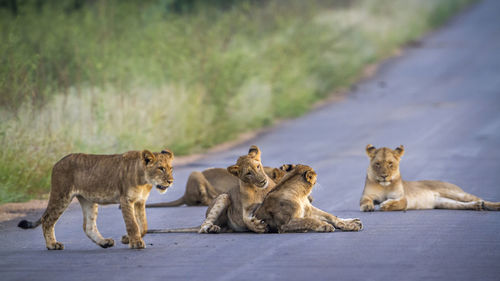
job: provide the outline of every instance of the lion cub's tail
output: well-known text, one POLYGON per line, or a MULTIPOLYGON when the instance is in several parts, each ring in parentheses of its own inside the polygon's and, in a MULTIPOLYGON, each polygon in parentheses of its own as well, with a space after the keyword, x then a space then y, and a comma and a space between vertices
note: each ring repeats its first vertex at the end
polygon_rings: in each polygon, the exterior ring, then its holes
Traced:
POLYGON ((176 200, 168 202, 156 203, 150 204, 146 204, 146 208, 164 207, 171 207, 180 206, 186 203, 184 201, 184 196, 176 200))
POLYGON ((41 218, 34 222, 26 220, 23 220, 18 223, 18 227, 25 229, 28 229, 35 228, 41 224, 41 218))
POLYGON ((168 229, 151 229, 147 230, 147 233, 198 233, 199 229, 200 231, 201 226, 197 226, 197 227, 184 228, 168 229))

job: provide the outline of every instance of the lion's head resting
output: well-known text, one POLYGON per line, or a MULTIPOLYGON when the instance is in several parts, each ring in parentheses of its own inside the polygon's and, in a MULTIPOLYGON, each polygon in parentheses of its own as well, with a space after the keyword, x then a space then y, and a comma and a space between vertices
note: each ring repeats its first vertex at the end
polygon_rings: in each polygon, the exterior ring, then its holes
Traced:
POLYGON ((147 150, 143 150, 141 153, 141 158, 145 167, 145 173, 146 181, 150 184, 157 188, 160 193, 165 193, 168 187, 172 185, 173 181, 172 168, 172 162, 174 158, 173 152, 169 150, 164 150, 159 153, 153 153, 147 150))
POLYGON ((286 171, 286 173, 278 185, 289 188, 303 188, 304 195, 308 195, 311 191, 317 180, 317 175, 313 168, 310 167, 310 166, 298 164, 286 164, 279 167, 284 171, 286 171))
POLYGON ((370 144, 366 146, 366 153, 370 159, 370 163, 367 174, 369 179, 378 183, 383 186, 389 186, 395 180, 400 178, 399 164, 400 160, 404 153, 404 149, 403 145, 400 146, 393 150, 385 147, 377 149, 372 145, 370 144))
POLYGON ((248 154, 243 156, 239 157, 236 164, 231 166, 227 168, 228 172, 237 177, 242 181, 246 183, 254 185, 260 188, 267 188, 269 183, 268 178, 261 163, 261 154, 260 150, 256 145, 252 145, 249 150, 248 154))

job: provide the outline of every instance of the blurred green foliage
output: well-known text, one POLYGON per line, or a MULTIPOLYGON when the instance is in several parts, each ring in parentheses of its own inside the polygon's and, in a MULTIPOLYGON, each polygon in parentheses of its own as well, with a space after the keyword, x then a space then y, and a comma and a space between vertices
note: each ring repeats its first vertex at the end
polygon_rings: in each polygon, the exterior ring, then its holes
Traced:
POLYGON ((0 145, 0 202, 25 200, 49 191, 51 166, 59 159, 70 152, 115 153, 144 148, 155 150, 168 147, 178 155, 201 151, 213 145, 233 138, 243 132, 272 124, 275 119, 299 116, 308 110, 313 103, 354 82, 359 76, 364 66, 388 56, 401 45, 422 35, 426 30, 441 23, 471 0, 393 0, 320 1, 279 0, 227 1, 218 0, 100 1, 79 0, 75 1, 0 1, 0 145))

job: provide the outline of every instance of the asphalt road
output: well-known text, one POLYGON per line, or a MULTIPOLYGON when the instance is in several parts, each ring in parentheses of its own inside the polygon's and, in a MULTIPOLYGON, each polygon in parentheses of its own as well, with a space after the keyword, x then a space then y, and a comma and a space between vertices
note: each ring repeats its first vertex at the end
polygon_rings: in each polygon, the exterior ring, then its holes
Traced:
MULTIPOLYGON (((137 251, 119 243, 120 236, 126 232, 122 216, 116 206, 101 207, 98 224, 102 234, 119 242, 114 248, 102 249, 90 241, 82 230, 82 217, 79 205, 73 204, 56 225, 56 236, 67 248, 63 251, 46 251, 40 227, 34 230, 22 230, 15 227, 15 222, 0 224, 0 280, 7 280, 241 280, 469 280, 500 280, 500 212, 486 212, 439 210, 381 213, 360 213, 358 203, 363 187, 368 160, 363 150, 366 144, 395 147, 403 143, 407 149, 400 168, 405 180, 438 179, 452 182, 487 200, 500 201, 500 1, 488 0, 474 6, 441 29, 427 36, 418 46, 405 50, 403 56, 387 61, 373 78, 361 83, 342 101, 327 105, 301 118, 287 122, 249 142, 215 155, 210 155, 190 165, 175 168, 175 186, 162 196, 153 191, 149 201, 156 202, 175 199, 182 195, 187 177, 191 171, 214 167, 225 167, 235 162, 237 156, 244 154, 250 144, 257 144, 262 149, 264 165, 278 166, 283 163, 303 163, 312 166, 318 173, 318 183, 313 192, 315 205, 340 217, 360 217, 365 224, 364 230, 357 233, 342 232, 295 234, 225 234, 211 235, 185 234, 158 234, 146 236, 147 249, 137 251)), ((203 219, 205 207, 147 209, 150 228, 198 226, 203 219)))

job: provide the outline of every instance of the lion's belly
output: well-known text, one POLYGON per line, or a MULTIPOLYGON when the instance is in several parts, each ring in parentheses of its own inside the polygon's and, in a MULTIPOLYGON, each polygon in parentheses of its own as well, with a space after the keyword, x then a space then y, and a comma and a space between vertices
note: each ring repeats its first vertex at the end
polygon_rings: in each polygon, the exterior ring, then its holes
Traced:
POLYGON ((407 209, 432 209, 435 207, 436 199, 438 195, 437 193, 429 190, 420 190, 419 192, 411 193, 406 195, 407 201, 407 209))
POLYGON ((111 204, 120 203, 120 192, 117 190, 111 190, 107 189, 109 190, 90 191, 84 190, 76 190, 75 195, 84 197, 86 199, 94 203, 101 204, 111 204))

